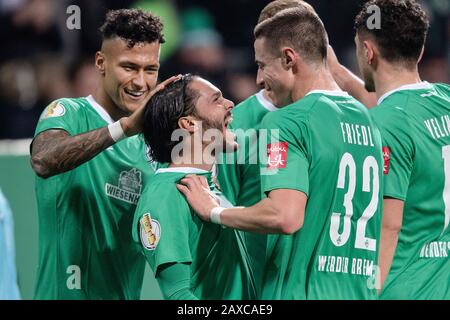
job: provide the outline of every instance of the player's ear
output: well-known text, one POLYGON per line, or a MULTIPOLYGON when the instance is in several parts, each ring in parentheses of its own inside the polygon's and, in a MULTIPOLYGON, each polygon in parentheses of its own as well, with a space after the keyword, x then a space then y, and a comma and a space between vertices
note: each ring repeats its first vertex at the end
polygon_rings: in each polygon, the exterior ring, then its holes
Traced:
POLYGON ((103 52, 99 51, 97 51, 95 57, 95 65, 97 69, 100 73, 102 75, 106 74, 105 73, 105 56, 103 52))
POLYGON ((366 41, 363 41, 364 50, 364 54, 367 64, 372 65, 375 63, 375 56, 377 52, 376 53, 376 48, 374 44, 370 41, 364 40, 366 41))
POLYGON ((197 121, 191 116, 185 116, 187 117, 182 117, 178 120, 178 124, 179 128, 187 130, 190 133, 194 133, 198 128, 197 121))
POLYGON ((424 46, 422 46, 421 52, 418 59, 418 64, 420 62, 423 56, 424 52, 424 46))
POLYGON ((296 62, 296 60, 298 56, 297 54, 292 48, 288 47, 283 47, 281 51, 281 57, 282 65, 285 70, 288 70, 293 68, 296 62))

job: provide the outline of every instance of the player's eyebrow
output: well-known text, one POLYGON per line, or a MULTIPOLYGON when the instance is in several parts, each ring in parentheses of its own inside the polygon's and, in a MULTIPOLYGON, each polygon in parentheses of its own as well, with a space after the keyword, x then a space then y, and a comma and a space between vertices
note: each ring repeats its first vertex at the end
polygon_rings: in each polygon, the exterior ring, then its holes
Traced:
MULTIPOLYGON (((130 61, 126 60, 119 62, 119 65, 124 66, 128 66, 137 69, 141 68, 141 66, 140 65, 130 61)), ((146 65, 145 64, 144 69, 159 69, 160 66, 159 63, 155 63, 157 64, 152 64, 146 65)))
POLYGON ((216 91, 213 95, 212 93, 211 100, 212 101, 214 101, 222 96, 222 92, 220 91, 216 91))

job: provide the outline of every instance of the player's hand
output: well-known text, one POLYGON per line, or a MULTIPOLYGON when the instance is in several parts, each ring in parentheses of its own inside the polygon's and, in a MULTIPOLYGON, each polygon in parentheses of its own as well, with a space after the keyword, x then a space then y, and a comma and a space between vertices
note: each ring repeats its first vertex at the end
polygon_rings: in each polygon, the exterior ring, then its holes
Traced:
MULTIPOLYGON (((145 105, 143 105, 131 115, 129 117, 125 117, 120 120, 121 125, 123 130, 125 134, 129 137, 142 132, 143 128, 143 119, 144 115, 145 105)), ((156 86, 149 94, 149 101, 153 95, 162 90, 168 85, 173 82, 180 79, 182 75, 176 75, 178 76, 173 76, 167 79, 156 86)))
POLYGON ((219 206, 219 202, 217 198, 210 192, 209 186, 205 178, 201 176, 193 175, 187 175, 176 185, 177 189, 184 194, 189 204, 200 217, 201 219, 206 221, 210 221, 210 213, 213 208, 219 206))

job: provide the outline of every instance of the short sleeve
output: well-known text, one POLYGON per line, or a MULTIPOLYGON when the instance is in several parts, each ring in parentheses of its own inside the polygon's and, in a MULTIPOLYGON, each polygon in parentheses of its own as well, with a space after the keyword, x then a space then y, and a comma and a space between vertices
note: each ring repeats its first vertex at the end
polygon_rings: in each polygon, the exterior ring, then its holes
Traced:
POLYGON ((264 119, 262 123, 262 129, 266 130, 267 138, 267 157, 261 162, 261 187, 263 193, 268 194, 271 190, 280 189, 292 189, 300 191, 308 195, 309 189, 309 163, 307 155, 307 130, 305 125, 290 118, 285 114, 280 116, 280 112, 268 114, 264 119))
POLYGON ((158 272, 158 267, 167 263, 191 263, 192 261, 189 244, 189 222, 191 218, 191 214, 189 206, 176 188, 175 185, 158 185, 157 188, 146 189, 141 195, 135 214, 133 237, 136 242, 139 242, 147 261, 155 274, 158 272))
POLYGON ((392 112, 381 110, 379 112, 373 113, 374 119, 380 131, 382 138, 384 165, 384 196, 405 201, 409 186, 409 182, 414 162, 414 145, 411 136, 412 132, 406 115, 403 115, 400 111, 392 112))
POLYGON ((61 100, 56 100, 49 104, 44 110, 39 118, 35 132, 35 136, 44 131, 51 129, 61 129, 67 131, 70 135, 74 135, 78 134, 77 130, 78 126, 77 118, 78 120, 80 116, 80 107, 78 104, 72 103, 67 99, 59 99, 61 100))

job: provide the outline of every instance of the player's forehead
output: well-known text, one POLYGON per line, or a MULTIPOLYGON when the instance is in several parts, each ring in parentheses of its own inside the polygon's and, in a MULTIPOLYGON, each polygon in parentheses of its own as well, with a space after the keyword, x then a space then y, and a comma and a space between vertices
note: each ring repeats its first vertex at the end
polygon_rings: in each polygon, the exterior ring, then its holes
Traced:
POLYGON ((216 95, 221 94, 221 91, 209 81, 199 77, 195 77, 190 84, 190 88, 198 92, 200 98, 202 97, 208 99, 216 95))
POLYGON ((260 62, 267 62, 273 58, 273 54, 272 53, 270 49, 269 51, 268 41, 265 37, 261 37, 256 39, 254 43, 255 55, 255 60, 257 63, 260 62))
POLYGON ((133 47, 130 48, 127 41, 118 37, 113 38, 104 40, 102 44, 102 50, 109 58, 118 60, 119 61, 125 61, 130 60, 140 64, 159 64, 160 50, 160 44, 157 40, 151 43, 143 42, 139 43, 135 43, 133 47))

